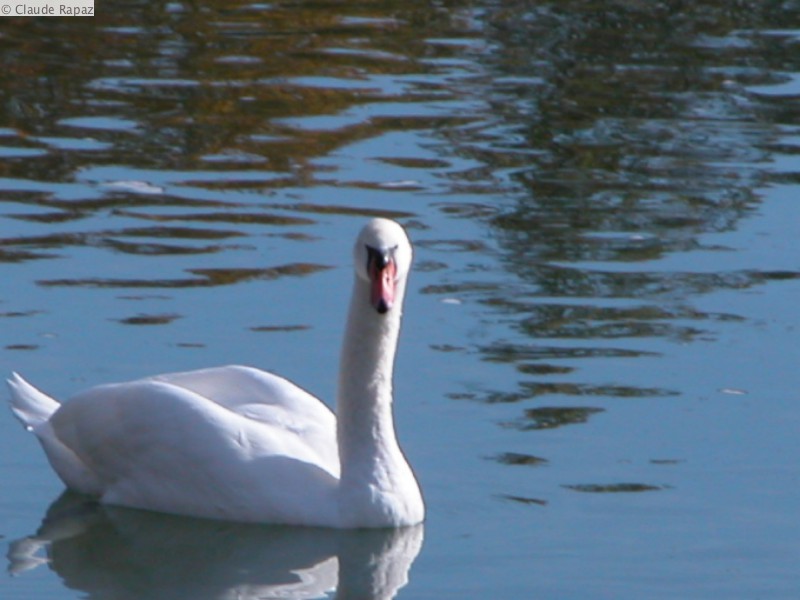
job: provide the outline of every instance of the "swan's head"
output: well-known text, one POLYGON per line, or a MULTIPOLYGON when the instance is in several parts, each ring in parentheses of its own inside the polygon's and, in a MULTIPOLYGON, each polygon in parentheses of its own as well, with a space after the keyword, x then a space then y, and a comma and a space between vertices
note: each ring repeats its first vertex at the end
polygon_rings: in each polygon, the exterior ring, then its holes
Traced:
POLYGON ((372 220, 360 231, 354 249, 356 275, 370 284, 370 302, 380 315, 387 313, 395 304, 398 299, 398 287, 405 279, 410 269, 412 258, 412 248, 405 230, 397 223, 387 219, 377 218, 372 220))

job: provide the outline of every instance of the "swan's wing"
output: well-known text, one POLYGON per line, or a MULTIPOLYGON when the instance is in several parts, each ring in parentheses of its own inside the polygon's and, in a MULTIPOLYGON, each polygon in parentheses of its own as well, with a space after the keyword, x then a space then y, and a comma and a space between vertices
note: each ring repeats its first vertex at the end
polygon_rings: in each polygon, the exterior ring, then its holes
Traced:
POLYGON ((307 430, 297 432, 277 424, 254 420, 186 388, 160 380, 143 380, 135 382, 95 387, 74 397, 53 415, 50 423, 58 440, 81 460, 98 480, 102 499, 110 503, 174 513, 238 520, 320 524, 334 518, 327 514, 336 504, 332 497, 338 479, 338 457, 321 457, 307 430))
POLYGON ((338 447, 336 439, 336 418, 330 409, 320 400, 293 383, 277 375, 250 367, 234 365, 186 372, 165 374, 153 377, 151 381, 159 381, 183 388, 249 419, 288 430, 303 438, 320 456, 321 460, 332 457, 336 459, 338 474, 338 447))

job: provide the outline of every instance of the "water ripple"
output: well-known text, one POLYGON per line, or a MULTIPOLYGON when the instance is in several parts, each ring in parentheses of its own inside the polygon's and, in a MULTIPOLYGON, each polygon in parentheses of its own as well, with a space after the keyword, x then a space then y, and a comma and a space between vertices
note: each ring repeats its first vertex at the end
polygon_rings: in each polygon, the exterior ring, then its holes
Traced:
POLYGON ((296 263, 276 267, 264 268, 218 268, 210 269, 206 268, 186 269, 198 277, 172 279, 156 278, 151 279, 91 278, 67 278, 38 280, 36 284, 47 287, 124 288, 184 288, 211 287, 236 284, 256 280, 272 280, 286 276, 304 276, 328 269, 328 266, 304 263, 296 263))

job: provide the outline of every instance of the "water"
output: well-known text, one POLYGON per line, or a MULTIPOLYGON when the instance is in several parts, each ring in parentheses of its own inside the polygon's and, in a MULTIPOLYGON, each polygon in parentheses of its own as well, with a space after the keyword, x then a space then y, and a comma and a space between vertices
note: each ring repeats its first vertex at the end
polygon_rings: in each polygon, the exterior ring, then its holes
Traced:
MULTIPOLYGON (((349 244, 367 215, 389 215, 406 225, 417 250, 396 374, 398 434, 425 490, 429 516, 424 528, 401 535, 342 534, 216 524, 84 507, 51 534, 59 541, 30 547, 9 564, 18 574, 0 579, 3 598, 252 597, 358 597, 731 598, 796 598, 800 531, 798 363, 800 115, 798 109, 800 6, 796 3, 454 3, 448 3, 102 4, 95 19, 4 19, 0 21, 0 282, 0 361, 60 398, 91 384, 217 364, 247 362, 284 374, 325 399, 332 398, 349 278, 349 244), (386 572, 386 586, 357 587, 386 572)), ((0 535, 8 552, 37 530, 62 490, 34 440, 8 414, 0 423, 0 535)))

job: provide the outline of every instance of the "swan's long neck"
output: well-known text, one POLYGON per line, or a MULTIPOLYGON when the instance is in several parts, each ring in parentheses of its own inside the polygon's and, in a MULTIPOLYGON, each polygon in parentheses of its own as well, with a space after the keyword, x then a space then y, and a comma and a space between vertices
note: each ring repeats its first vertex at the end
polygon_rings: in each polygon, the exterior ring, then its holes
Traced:
POLYGON ((379 314, 371 304, 369 283, 356 276, 342 351, 337 402, 338 425, 337 432, 341 467, 340 510, 343 520, 358 521, 358 526, 395 525, 406 518, 401 513, 410 510, 405 505, 410 494, 412 503, 421 504, 417 483, 397 443, 392 414, 392 375, 401 319, 402 302, 405 291, 405 280, 398 282, 394 306, 384 314, 379 314))
MULTIPOLYGON (((400 327, 402 298, 398 298, 394 307, 385 314, 379 314, 369 302, 370 295, 369 284, 356 276, 348 317, 341 358, 337 402, 338 426, 337 432, 343 475, 362 468, 369 468, 387 447, 397 446, 392 415, 392 385, 393 367, 400 327)), ((397 289, 402 294, 404 290, 397 289)))

